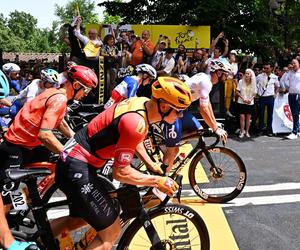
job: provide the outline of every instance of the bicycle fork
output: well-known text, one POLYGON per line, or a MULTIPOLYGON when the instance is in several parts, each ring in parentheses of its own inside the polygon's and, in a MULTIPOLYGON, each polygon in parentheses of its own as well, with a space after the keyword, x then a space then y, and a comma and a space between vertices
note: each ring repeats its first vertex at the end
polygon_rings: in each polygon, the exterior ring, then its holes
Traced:
POLYGON ((138 217, 144 228, 150 240, 152 245, 151 250, 166 250, 165 245, 160 239, 145 209, 143 207, 138 217))
POLYGON ((223 172, 222 169, 216 166, 209 151, 206 147, 205 142, 202 140, 200 143, 202 149, 203 149, 202 151, 207 159, 211 167, 210 168, 211 173, 212 171, 212 176, 215 178, 221 178, 223 176, 223 172))

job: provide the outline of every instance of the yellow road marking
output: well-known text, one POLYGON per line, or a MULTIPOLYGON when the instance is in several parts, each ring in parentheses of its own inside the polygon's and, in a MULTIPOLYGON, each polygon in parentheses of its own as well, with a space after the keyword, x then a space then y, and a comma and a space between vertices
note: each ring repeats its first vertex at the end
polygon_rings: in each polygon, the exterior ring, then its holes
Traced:
MULTIPOLYGON (((203 201, 199 198, 182 198, 181 202, 186 205, 191 207, 199 213, 203 219, 208 229, 210 238, 211 250, 237 250, 239 249, 236 242, 226 218, 222 209, 219 204, 213 204, 207 203, 203 201)), ((184 166, 181 172, 183 176, 183 184, 189 184, 188 176, 189 162, 188 166, 184 166)), ((192 144, 185 144, 180 148, 180 152, 183 152, 187 155, 192 149, 192 144)), ((203 169, 203 173, 197 173, 201 176, 206 176, 203 169)), ((208 182, 207 177, 203 178, 203 182, 208 182)), ((198 168, 197 171, 201 171, 202 168, 198 168)))
MULTIPOLYGON (((183 184, 189 184, 188 172, 191 161, 190 159, 190 161, 187 165, 182 168, 181 173, 183 176, 183 184)), ((197 175, 200 176, 201 176, 201 182, 203 183, 207 183, 208 181, 208 180, 204 171, 203 168, 199 167, 200 165, 200 163, 198 163, 197 172, 198 172, 197 175)), ((192 150, 192 145, 190 144, 186 144, 182 146, 181 146, 179 151, 180 153, 184 152, 187 157, 188 153, 192 150)), ((197 180, 199 180, 198 178, 197 180)))
MULTIPOLYGON (((237 250, 239 249, 231 230, 223 211, 219 204, 212 204, 204 202, 201 202, 200 198, 182 198, 181 203, 193 208, 193 209, 197 211, 204 221, 208 229, 209 233, 211 250, 237 250)), ((174 201, 175 203, 175 198, 174 201)))

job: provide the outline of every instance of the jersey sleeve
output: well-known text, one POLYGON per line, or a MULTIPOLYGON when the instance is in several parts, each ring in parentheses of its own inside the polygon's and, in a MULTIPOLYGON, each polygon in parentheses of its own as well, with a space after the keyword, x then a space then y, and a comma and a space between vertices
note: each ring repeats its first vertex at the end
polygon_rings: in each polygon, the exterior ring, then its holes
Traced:
POLYGON ((134 79, 131 77, 125 77, 124 81, 126 81, 127 85, 128 98, 133 97, 136 95, 137 90, 138 86, 138 82, 134 79))
POLYGON ((51 130, 57 127, 64 117, 66 111, 67 103, 67 99, 65 95, 61 94, 56 94, 49 98, 46 103, 46 110, 44 114, 42 119, 40 128, 43 129, 47 130, 51 130))
POLYGON ((131 162, 133 158, 134 153, 138 144, 145 138, 147 131, 147 127, 144 118, 140 115, 136 113, 128 113, 121 117, 119 122, 118 129, 120 136, 118 141, 116 145, 114 159, 114 166, 119 167, 123 167, 128 166, 131 162))

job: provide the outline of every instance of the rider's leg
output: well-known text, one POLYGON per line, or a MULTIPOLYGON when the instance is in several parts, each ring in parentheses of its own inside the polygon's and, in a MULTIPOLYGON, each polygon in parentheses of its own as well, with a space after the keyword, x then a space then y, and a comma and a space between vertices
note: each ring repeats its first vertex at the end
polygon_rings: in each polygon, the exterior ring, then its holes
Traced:
POLYGON ((0 194, 0 246, 4 247, 5 249, 9 247, 12 243, 14 240, 14 239, 10 231, 5 217, 5 213, 3 204, 2 200, 2 196, 0 194))
POLYGON ((67 233, 71 231, 75 230, 88 224, 81 218, 74 218, 69 216, 65 216, 65 217, 58 218, 51 221, 51 227, 54 237, 58 237, 62 232, 66 232, 67 233))
POLYGON ((167 147, 167 150, 165 154, 164 153, 163 163, 168 166, 166 170, 166 174, 170 173, 171 169, 172 171, 174 161, 179 151, 179 147, 177 146, 173 147, 167 147))
POLYGON ((121 227, 120 222, 118 217, 113 224, 107 228, 98 232, 96 237, 89 247, 88 246, 87 250, 111 250, 114 243, 118 238, 120 234, 121 230, 121 227))

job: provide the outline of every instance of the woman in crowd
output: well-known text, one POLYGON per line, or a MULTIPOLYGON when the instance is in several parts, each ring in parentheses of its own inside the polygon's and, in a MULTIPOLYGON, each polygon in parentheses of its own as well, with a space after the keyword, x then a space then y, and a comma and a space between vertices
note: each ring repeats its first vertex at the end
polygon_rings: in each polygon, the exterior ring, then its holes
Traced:
POLYGON ((237 103, 240 116, 240 133, 239 137, 242 138, 245 136, 249 138, 250 138, 249 130, 250 126, 250 122, 251 114, 253 110, 254 106, 254 98, 256 95, 257 91, 256 82, 256 78, 254 72, 250 69, 246 69, 245 74, 243 77, 238 83, 236 91, 236 94, 238 98, 237 103))

